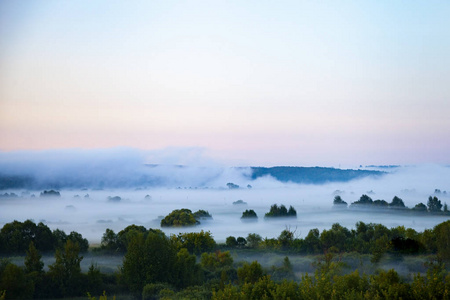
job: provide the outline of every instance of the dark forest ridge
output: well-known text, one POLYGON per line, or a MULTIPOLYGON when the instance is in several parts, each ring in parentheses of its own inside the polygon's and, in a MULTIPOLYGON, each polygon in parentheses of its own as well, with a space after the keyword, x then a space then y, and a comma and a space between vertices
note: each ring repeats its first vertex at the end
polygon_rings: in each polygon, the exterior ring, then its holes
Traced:
POLYGON ((178 165, 167 165, 147 164, 144 168, 130 169, 124 169, 122 165, 104 171, 97 169, 93 170, 82 169, 71 172, 55 173, 47 176, 45 170, 30 172, 24 170, 10 174, 0 170, 0 190, 12 189, 81 188, 107 188, 170 187, 187 186, 200 187, 209 187, 209 182, 223 175, 224 185, 237 177, 246 180, 252 181, 263 176, 269 176, 281 182, 287 182, 311 184, 322 184, 328 182, 345 182, 355 179, 371 176, 379 177, 387 172, 372 170, 339 169, 324 167, 296 167, 288 166, 264 167, 231 167, 234 178, 228 178, 224 175, 226 167, 198 167, 178 165), (174 181, 174 178, 190 178, 190 182, 174 181))
POLYGON ((368 176, 381 176, 387 173, 386 172, 370 170, 339 169, 324 167, 301 167, 279 166, 274 167, 251 167, 252 171, 252 180, 256 179, 260 177, 269 175, 282 182, 306 183, 309 184, 320 184, 328 182, 344 182, 368 176))

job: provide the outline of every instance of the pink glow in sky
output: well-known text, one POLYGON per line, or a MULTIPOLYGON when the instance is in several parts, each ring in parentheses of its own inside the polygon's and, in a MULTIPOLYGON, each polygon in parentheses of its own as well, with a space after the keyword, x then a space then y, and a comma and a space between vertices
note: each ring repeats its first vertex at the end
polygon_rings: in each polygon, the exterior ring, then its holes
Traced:
POLYGON ((345 3, 288 1, 267 2, 253 1, 200 2, 144 1, 122 2, 98 1, 1 1, 0 9, 0 150, 129 147, 150 150, 171 147, 198 147, 206 149, 210 155, 231 164, 276 165, 309 165, 450 163, 450 19, 450 5, 448 1, 408 3, 408 7, 388 1, 369 2, 351 1, 345 3))

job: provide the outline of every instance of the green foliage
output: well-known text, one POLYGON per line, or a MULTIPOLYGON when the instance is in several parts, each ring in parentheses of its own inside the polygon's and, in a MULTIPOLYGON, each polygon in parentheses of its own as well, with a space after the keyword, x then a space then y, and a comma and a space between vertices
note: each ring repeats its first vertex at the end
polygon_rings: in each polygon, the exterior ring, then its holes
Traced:
POLYGON ((257 219, 258 217, 255 211, 253 210, 245 210, 242 214, 241 219, 257 219))
POLYGON ((402 199, 396 196, 395 195, 391 202, 390 204, 389 202, 389 207, 394 208, 405 208, 405 205, 402 199))
MULTIPOLYGON (((98 300, 107 300, 107 298, 106 291, 103 291, 103 294, 99 296, 98 300)), ((97 298, 92 296, 91 295, 88 291, 87 296, 88 296, 88 300, 97 300, 97 298)), ((112 299, 115 300, 116 298, 114 295, 112 299)))
POLYGON ((348 229, 343 227, 339 224, 335 222, 330 230, 323 230, 320 236, 320 243, 325 251, 326 251, 332 247, 336 248, 338 251, 343 252, 349 250, 351 247, 351 242, 352 234, 348 229))
POLYGON ((226 238, 226 246, 232 248, 238 247, 237 246, 238 244, 236 238, 234 236, 230 236, 226 238))
POLYGON ((283 260, 283 261, 282 265, 278 267, 274 266, 273 265, 270 269, 270 275, 273 280, 276 281, 280 282, 286 280, 295 280, 296 278, 293 269, 293 267, 288 257, 286 256, 283 260))
POLYGON ((358 201, 353 202, 351 205, 351 207, 355 207, 361 205, 371 205, 373 204, 373 200, 368 195, 364 194, 363 194, 358 201))
POLYGON ((103 290, 104 293, 103 286, 103 280, 102 275, 99 268, 95 265, 92 263, 89 268, 89 269, 87 273, 87 289, 92 292, 96 294, 100 294, 103 290))
POLYGON ((183 288, 194 285, 200 284, 202 280, 202 275, 200 267, 196 263, 196 256, 190 255, 187 249, 183 248, 177 253, 177 257, 175 267, 175 279, 173 282, 174 285, 179 288, 183 288))
POLYGON ((138 226, 133 224, 128 226, 124 229, 120 231, 117 235, 116 242, 117 240, 116 245, 112 244, 111 247, 117 247, 117 252, 125 253, 127 251, 130 240, 136 236, 140 234, 143 234, 145 239, 149 231, 143 226, 138 226))
POLYGON ((269 212, 265 214, 266 219, 267 218, 276 217, 296 217, 297 215, 296 210, 291 206, 290 205, 289 210, 283 205, 277 206, 277 204, 273 204, 271 207, 269 212))
POLYGON ((43 268, 44 264, 41 260, 42 256, 36 248, 33 242, 30 242, 28 250, 26 254, 25 261, 25 267, 26 273, 30 273, 34 272, 38 273, 38 274, 43 272, 43 268))
POLYGON ((430 212, 441 212, 442 205, 441 202, 436 196, 432 197, 430 196, 428 199, 427 205, 429 213, 430 212))
POLYGON ((83 238, 81 234, 74 231, 73 231, 67 236, 67 240, 69 240, 79 245, 80 251, 82 253, 87 252, 89 247, 89 244, 87 239, 83 238))
POLYGON ((54 244, 55 239, 50 229, 42 223, 36 224, 32 220, 27 220, 23 222, 15 221, 5 224, 0 231, 0 242, 1 240, 0 251, 6 254, 24 254, 28 249, 30 242, 34 242, 37 249, 42 252, 47 252, 53 250, 55 243, 54 244))
POLYGON ((283 230, 278 238, 278 242, 281 248, 284 249, 288 249, 291 245, 294 239, 294 232, 293 232, 288 229, 284 229, 286 230, 283 230))
POLYGON ((217 246, 210 232, 201 230, 200 232, 196 233, 197 232, 185 233, 181 233, 176 236, 172 235, 171 237, 175 242, 178 246, 178 249, 185 248, 191 253, 198 255, 204 252, 210 252, 214 250, 217 246))
POLYGON ((389 206, 389 204, 384 200, 374 200, 372 204, 372 206, 379 208, 384 208, 389 206))
POLYGON ((427 206, 426 208, 425 204, 421 203, 418 203, 418 205, 417 203, 413 209, 414 211, 419 212, 427 212, 427 206))
POLYGON ((257 282, 260 278, 264 276, 264 272, 261 265, 256 261, 254 261, 250 264, 246 262, 245 262, 242 267, 241 267, 237 269, 237 273, 238 279, 240 284, 250 283, 253 284, 257 282))
POLYGON ((236 239, 237 245, 240 248, 244 248, 247 243, 246 239, 243 237, 239 237, 236 239))
POLYGON ((58 290, 57 294, 64 296, 70 296, 79 295, 83 292, 80 290, 81 274, 81 270, 80 263, 83 257, 79 256, 80 248, 78 244, 71 241, 72 240, 67 240, 64 251, 57 249, 55 256, 55 263, 49 266, 49 275, 55 288, 58 290))
POLYGON ((5 299, 28 299, 32 298, 34 291, 34 286, 32 282, 26 275, 24 271, 19 267, 13 264, 8 264, 3 271, 0 278, 0 291, 7 291, 5 295, 5 299))
POLYGON ((208 211, 203 210, 199 210, 195 212, 194 211, 193 215, 196 220, 199 221, 203 219, 212 219, 212 217, 209 213, 208 211))
POLYGON ((247 247, 250 248, 257 248, 259 247, 262 240, 262 237, 258 234, 254 233, 249 233, 246 239, 247 241, 247 247))
POLYGON ((161 227, 174 227, 191 226, 195 225, 200 224, 200 223, 195 217, 191 210, 187 209, 178 209, 180 210, 175 210, 173 211, 163 219, 161 221, 161 227))
POLYGON ((192 250, 198 250, 205 247, 205 240, 215 242, 208 233, 196 233, 180 234, 180 238, 173 236, 170 240, 161 230, 150 230, 145 238, 143 233, 132 236, 126 253, 124 259, 122 270, 122 275, 125 282, 131 291, 137 295, 142 293, 144 286, 149 283, 167 283, 180 288, 200 283, 202 276, 200 268, 196 263, 196 256, 189 254, 189 250, 182 246, 185 242, 190 247, 192 243, 192 250), (181 245, 180 250, 176 249, 181 245))
POLYGON ((201 266, 206 269, 210 271, 216 271, 223 268, 227 267, 231 267, 233 263, 233 259, 229 251, 222 252, 218 250, 212 253, 202 253, 201 258, 201 266))
POLYGON ((334 198, 333 203, 334 207, 342 208, 346 208, 347 206, 347 202, 343 201, 341 197, 342 196, 336 195, 334 198))
POLYGON ((108 228, 107 228, 101 239, 101 249, 105 250, 109 252, 114 253, 120 251, 120 248, 118 240, 118 235, 112 230, 108 228))
POLYGON ((159 299, 159 295, 161 291, 165 289, 170 290, 172 290, 172 288, 169 284, 161 283, 149 283, 151 284, 146 284, 143 289, 142 295, 142 299, 144 300, 148 300, 159 299))
POLYGON ((437 225, 433 228, 433 232, 435 237, 436 244, 438 257, 443 260, 446 261, 450 262, 450 220, 445 222, 444 222, 437 225))

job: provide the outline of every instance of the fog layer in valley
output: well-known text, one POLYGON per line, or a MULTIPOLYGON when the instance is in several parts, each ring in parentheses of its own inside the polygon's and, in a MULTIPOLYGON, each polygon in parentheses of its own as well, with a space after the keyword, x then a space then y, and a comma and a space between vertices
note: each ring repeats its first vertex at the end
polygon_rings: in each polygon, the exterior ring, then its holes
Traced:
POLYGON ((160 228, 160 219, 175 209, 188 208, 194 211, 201 209, 207 210, 213 216, 213 220, 203 221, 199 226, 183 228, 161 228, 167 234, 205 230, 211 231, 215 239, 220 242, 230 235, 246 237, 248 233, 257 233, 264 237, 277 237, 283 229, 290 228, 300 237, 304 237, 311 228, 328 229, 335 222, 353 229, 357 221, 381 223, 389 227, 402 225, 421 231, 448 219, 442 216, 421 216, 405 214, 391 214, 332 210, 333 197, 338 193, 348 204, 358 200, 362 194, 368 194, 373 200, 380 199, 390 202, 395 195, 402 198, 406 206, 412 207, 420 202, 426 204, 428 197, 438 189, 442 192, 436 195, 444 203, 449 203, 450 182, 450 167, 431 165, 401 167, 389 169, 387 174, 376 178, 368 177, 347 182, 336 182, 318 185, 282 183, 268 176, 251 181, 248 168, 230 168, 200 160, 191 153, 191 160, 183 161, 154 157, 151 161, 159 164, 145 167, 140 152, 124 153, 122 149, 118 154, 88 155, 80 159, 78 153, 60 154, 50 160, 53 153, 41 153, 32 159, 23 154, 12 153, 0 156, 1 170, 19 174, 32 173, 41 179, 62 177, 68 180, 80 179, 86 188, 60 189, 61 197, 39 197, 41 190, 2 190, 1 194, 15 192, 19 198, 0 198, 0 225, 16 220, 21 221, 31 219, 37 222, 42 221, 53 229, 60 228, 67 232, 74 231, 80 232, 92 243, 99 243, 106 227, 118 232, 130 224, 142 225, 148 228, 160 228), (297 212, 297 219, 264 220, 264 214, 269 211, 270 205, 275 204, 293 205, 297 212), (114 183, 138 180, 148 174, 165 182, 160 184, 142 188, 114 189, 114 183), (257 222, 241 222, 240 217, 245 209, 253 209, 259 217, 257 222), (239 189, 227 189, 229 181, 239 185, 239 189), (247 205, 232 205, 238 200, 246 201, 247 205), (104 189, 99 189, 98 185, 103 182, 104 189), (109 197, 119 196, 112 202, 109 197), (178 163, 187 163, 182 168, 178 163))

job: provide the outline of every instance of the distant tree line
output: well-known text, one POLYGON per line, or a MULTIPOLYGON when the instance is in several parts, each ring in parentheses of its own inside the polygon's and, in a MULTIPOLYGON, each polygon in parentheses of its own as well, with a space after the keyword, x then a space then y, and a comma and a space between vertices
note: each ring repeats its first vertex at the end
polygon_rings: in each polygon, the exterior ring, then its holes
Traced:
POLYGON ((322 184, 328 182, 344 182, 359 178, 368 177, 368 176, 377 177, 387 174, 385 172, 370 170, 354 170, 348 169, 348 170, 320 167, 292 167, 281 166, 277 167, 268 168, 264 167, 251 167, 252 172, 251 179, 254 180, 260 177, 270 176, 282 182, 290 182, 310 184, 322 184))
MULTIPOLYGON (((392 200, 389 204, 386 200, 371 200, 373 199, 364 193, 356 202, 351 203, 350 208, 362 208, 393 209, 405 211, 417 212, 421 213, 424 212, 428 212, 434 214, 450 214, 448 207, 446 203, 442 204, 440 200, 435 196, 429 196, 426 206, 424 203, 417 203, 414 207, 410 209, 406 207, 402 199, 396 196, 392 200)), ((347 208, 348 204, 342 198, 338 195, 334 197, 333 204, 334 208, 347 208)))

